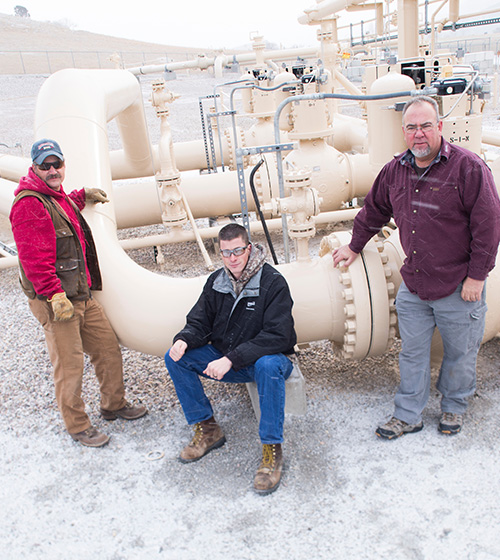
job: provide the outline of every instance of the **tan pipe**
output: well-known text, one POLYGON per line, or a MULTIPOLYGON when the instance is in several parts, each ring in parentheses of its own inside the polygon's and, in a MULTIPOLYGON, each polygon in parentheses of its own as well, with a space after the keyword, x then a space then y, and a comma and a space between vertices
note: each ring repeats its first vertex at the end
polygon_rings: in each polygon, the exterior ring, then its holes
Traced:
POLYGON ((23 157, 0 154, 0 178, 15 182, 17 183, 22 176, 26 175, 27 171, 31 164, 31 159, 23 157))
MULTIPOLYGON (((19 183, 0 178, 0 214, 7 216, 9 215, 13 200, 14 200, 14 191, 17 187, 19 183)), ((29 167, 26 167, 23 175, 25 175, 29 167)))
MULTIPOLYGON (((394 111, 394 100, 381 99, 368 103, 368 141, 370 149, 370 161, 377 172, 384 164, 391 160, 394 155, 400 153, 406 149, 402 129, 402 113, 394 111)), ((415 83, 410 77, 395 72, 391 72, 374 81, 370 87, 370 95, 380 95, 400 91, 412 91, 415 87, 415 83)), ((400 98, 401 102, 406 98, 400 98)))
POLYGON ((419 43, 418 41, 419 37, 418 33, 419 29, 418 21, 418 4, 417 0, 398 0, 398 10, 397 14, 398 20, 398 56, 399 60, 416 57, 420 54, 418 48, 419 43))
MULTIPOLYGON (((85 209, 85 213, 94 233, 104 281, 104 291, 95 295, 102 304, 121 342, 128 347, 161 357, 170 344, 172 336, 184 323, 185 315, 200 293, 205 277, 186 279, 169 278, 146 271, 130 260, 121 248, 116 236, 116 225, 113 212, 115 195, 112 186, 106 133, 106 120, 133 105, 141 95, 137 82, 126 71, 61 71, 51 76, 45 83, 39 95, 35 120, 36 137, 54 137, 61 141, 68 163, 67 188, 90 184, 107 190, 113 203, 85 209)), ((333 268, 331 256, 327 253, 323 258, 278 266, 290 285, 295 304, 294 313, 300 343, 327 338, 344 347, 346 354, 360 357, 383 352, 391 334, 391 270, 375 242, 370 242, 364 259, 368 272, 362 264, 358 270, 344 271, 333 268), (381 283, 384 278, 385 285, 377 290, 371 286, 381 283)))
MULTIPOLYGON (((85 214, 93 230, 104 280, 104 290, 94 295, 102 304, 120 340, 125 346, 161 357, 171 343, 172 337, 183 325, 186 313, 199 295, 206 277, 187 279, 169 278, 146 271, 130 260, 121 248, 116 236, 116 227, 112 204, 85 209, 85 214)), ((122 110, 135 103, 141 92, 137 84, 128 72, 99 70, 74 72, 62 71, 51 76, 45 83, 39 96, 35 121, 36 138, 46 136, 60 139, 68 162, 67 184, 69 188, 83 184, 91 184, 106 190, 113 202, 114 196, 112 187, 106 136, 103 132, 106 128, 106 116, 117 112, 116 99, 122 110), (89 166, 88 161, 93 161, 96 165, 89 166), (84 89, 84 84, 95 84, 84 89), (82 160, 86 165, 79 165, 78 160, 82 160)), ((295 263, 279 266, 289 281, 295 302, 295 315, 299 340, 307 341, 328 338, 342 344, 344 328, 342 290, 338 280, 340 273, 334 268, 330 257, 299 264, 295 263)))
POLYGON ((307 25, 320 23, 323 18, 333 15, 351 6, 361 4, 366 0, 323 0, 314 7, 305 9, 304 11, 304 15, 299 16, 298 21, 299 23, 307 25))
POLYGON ((383 2, 376 2, 367 4, 350 6, 346 8, 346 12, 353 12, 362 11, 375 10, 375 16, 374 20, 376 23, 376 35, 380 36, 384 36, 383 15, 383 2))
MULTIPOLYGON (((349 271, 335 269, 328 251, 322 258, 286 264, 278 267, 288 281, 295 302, 294 313, 299 342, 328 339, 343 347, 345 354, 360 357, 384 352, 393 331, 391 301, 394 284, 389 280, 392 273, 380 247, 375 241, 371 241, 364 252, 364 259, 349 271)), ((103 306, 121 342, 126 346, 146 353, 162 356, 170 344, 173 336, 182 326, 187 312, 200 293, 205 277, 186 279, 169 278, 146 271, 127 257, 118 242, 112 204, 85 209, 85 213, 94 233, 104 282, 104 291, 95 294, 103 306)), ((112 101, 117 98, 123 110, 135 103, 140 91, 136 83, 130 82, 126 72, 99 70, 67 75, 66 70, 52 75, 45 83, 39 96, 35 123, 36 137, 61 137, 68 163, 68 185, 75 186, 77 181, 103 188, 114 199, 108 155, 105 118, 117 110, 112 101), (98 83, 100 87, 82 89, 84 83, 98 83), (79 157, 86 163, 93 161, 95 165, 78 166, 79 157), (63 100, 67 103, 59 114, 63 100)), ((345 239, 337 237, 336 243, 343 243, 345 239)))
MULTIPOLYGON (((430 22, 431 30, 431 54, 435 54, 435 32, 436 34, 435 27, 436 27, 435 23, 435 19, 438 13, 442 8, 448 1, 449 0, 443 0, 432 15, 431 18, 431 24, 430 22)), ((443 27, 447 20, 448 19, 446 19, 441 22, 440 27, 440 31, 441 31, 443 27)), ((417 55, 412 55, 415 56, 417 55)))
POLYGON ((453 22, 454 23, 458 22, 458 21, 460 17, 460 0, 449 0, 449 21, 453 22))
MULTIPOLYGON (((117 180, 140 177, 147 177, 153 175, 160 168, 159 155, 159 147, 155 145, 151 147, 152 159, 147 166, 141 168, 137 167, 124 150, 117 150, 110 153, 110 159, 113 179, 117 180)), ((197 169, 205 169, 207 165, 204 143, 202 139, 192 141, 176 143, 173 148, 177 167, 181 171, 187 171, 197 169)), ((228 161, 230 157, 230 151, 226 142, 223 142, 223 153, 224 161, 228 161)), ((215 142, 215 150, 217 162, 221 162, 219 146, 219 142, 215 142)))
MULTIPOLYGON (((194 231, 176 228, 172 228, 168 233, 120 240, 120 246, 125 250, 131 250, 182 242, 195 241, 196 237, 194 231)), ((318 226, 353 220, 361 208, 353 208, 345 210, 339 210, 332 212, 325 212, 320 214, 314 218, 315 224, 318 226)), ((202 228, 198 230, 200 237, 205 240, 216 238, 219 230, 221 226, 210 227, 202 228)), ((18 266, 18 261, 17 257, 7 257, 5 258, 0 258, 0 269, 5 269, 18 266)), ((269 231, 277 231, 281 230, 283 225, 281 218, 278 218, 265 221, 269 231)), ((260 222, 250 222, 250 229, 252 233, 261 233, 265 230, 260 222)))
MULTIPOLYGON (((350 201, 353 197, 366 195, 374 179, 374 174, 367 154, 346 155, 334 149, 321 140, 322 150, 318 149, 314 141, 302 142, 304 149, 293 151, 289 161, 298 167, 322 168, 313 174, 313 187, 317 189, 323 199, 321 210, 327 212, 340 209, 342 202, 350 201)), ((195 219, 200 218, 239 213, 241 208, 236 171, 221 172, 201 175, 195 171, 183 173, 181 177, 181 186, 195 219)), ((128 181, 114 186, 113 205, 118 229, 143 226, 161 223, 161 207, 156 182, 150 179, 139 181, 128 181)), ((267 174, 262 165, 256 178, 261 181, 265 202, 280 195, 274 160, 271 156, 268 166, 272 175, 267 174)), ((12 202, 14 190, 18 184, 0 179, 0 212, 8 216, 12 202)), ((249 187, 250 167, 244 171, 249 211, 255 211, 255 205, 249 187)), ((80 180, 79 185, 85 186, 80 180)))
MULTIPOLYGON (((242 64, 249 63, 255 63, 258 56, 254 53, 246 53, 230 55, 224 55, 216 57, 200 57, 196 59, 188 61, 158 65, 148 65, 140 67, 130 68, 128 71, 135 75, 156 73, 186 69, 207 69, 216 65, 227 65, 234 62, 242 64)), ((318 47, 304 47, 302 48, 276 50, 259 52, 259 56, 263 61, 272 60, 284 60, 293 59, 297 57, 318 57, 318 47)))
MULTIPOLYGON (((293 167, 314 169, 312 185, 323 199, 320 211, 327 212, 340 209, 342 203, 367 194, 374 180, 374 171, 370 163, 368 154, 347 155, 337 151, 323 141, 302 141, 302 149, 292 151, 286 159, 293 167)), ((182 174, 181 188, 187 199, 194 217, 201 218, 239 213, 241 209, 237 177, 237 172, 228 172, 203 175, 193 172, 182 174)), ((152 180, 138 183, 129 182, 115 186, 115 200, 118 229, 161 223, 161 212, 156 185, 152 180)), ((256 177, 262 184, 262 190, 266 202, 279 196, 279 186, 272 158, 269 167, 272 175, 267 174, 262 165, 256 177)), ((247 203, 250 212, 256 210, 249 186, 249 175, 252 169, 248 168, 244 171, 247 188, 247 203)))
POLYGON ((10 257, 1 257, 0 260, 0 270, 11 268, 18 266, 18 258, 13 256, 8 256, 10 257))
POLYGON ((500 147, 500 133, 498 132, 493 131, 489 130, 483 130, 482 132, 482 136, 481 141, 484 143, 499 147, 500 147))
POLYGON ((345 88, 348 93, 352 95, 359 96, 363 95, 363 91, 355 86, 350 80, 346 77, 336 68, 334 70, 334 78, 345 88))
MULTIPOLYGON (((168 233, 121 240, 120 244, 123 249, 128 250, 190 241, 195 241, 195 235, 193 231, 189 230, 181 230, 176 228, 168 232, 168 233)), ((317 226, 353 220, 361 208, 354 208, 346 210, 339 210, 332 212, 324 212, 315 217, 314 221, 317 226)), ((206 240, 216 238, 219 230, 223 226, 214 226, 198 229, 199 233, 202 239, 206 240)), ((266 220, 267 229, 271 231, 280 231, 283 225, 281 218, 266 220)), ((252 233, 262 233, 264 229, 261 221, 252 221, 249 225, 252 233)))
MULTIPOLYGON (((341 151, 356 151, 367 142, 366 121, 336 113, 332 127, 332 141, 335 148, 341 151)), ((110 159, 113 179, 118 180, 132 178, 153 176, 160 166, 157 145, 151 147, 152 163, 139 169, 123 150, 117 150, 110 152, 110 159)), ((193 170, 206 169, 207 164, 204 141, 200 139, 192 141, 175 143, 173 148, 177 167, 181 172, 193 170)), ((265 122, 262 118, 248 131, 242 133, 243 141, 246 147, 274 144, 274 131, 272 121, 265 122)), ((234 159, 231 149, 232 139, 232 133, 227 132, 231 138, 230 143, 224 133, 222 137, 223 158, 226 165, 234 159)), ((221 164, 219 141, 214 143, 217 165, 221 164)), ((287 142, 286 137, 283 133, 282 141, 287 142)))

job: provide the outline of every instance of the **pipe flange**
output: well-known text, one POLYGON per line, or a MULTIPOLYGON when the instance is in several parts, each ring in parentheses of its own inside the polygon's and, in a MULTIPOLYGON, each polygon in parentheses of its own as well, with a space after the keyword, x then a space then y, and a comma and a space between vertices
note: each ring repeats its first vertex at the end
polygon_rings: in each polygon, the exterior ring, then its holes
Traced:
POLYGON ((174 175, 169 177, 163 177, 159 175, 158 174, 155 178, 157 183, 158 188, 167 188, 178 187, 181 182, 181 178, 179 173, 178 175, 174 175))
POLYGON ((338 239, 335 234, 331 234, 326 236, 321 239, 320 245, 318 253, 320 258, 333 252, 334 249, 340 247, 340 243, 338 239))
POLYGON ((295 239, 302 238, 310 238, 314 236, 316 231, 315 222, 313 218, 308 218, 307 222, 303 223, 296 224, 290 219, 288 222, 288 228, 290 237, 295 239))
POLYGON ((311 175, 311 170, 304 168, 288 170, 284 173, 284 178, 285 186, 289 188, 306 188, 310 187, 312 182, 311 175))
POLYGON ((397 330, 397 316, 395 303, 396 293, 396 287, 393 281, 393 273, 392 269, 389 265, 389 257, 385 251, 385 245, 382 239, 376 238, 375 242, 381 261, 383 268, 388 298, 389 312, 389 329, 387 346, 392 343, 396 336, 397 330))
MULTIPOLYGON (((344 331, 342 353, 345 358, 361 359, 373 355, 381 355, 396 335, 395 289, 388 257, 384 250, 383 241, 373 238, 367 244, 359 257, 348 268, 340 266, 337 277, 341 287, 340 293, 344 303, 343 308, 344 331)), ((350 232, 336 232, 322 239, 319 252, 320 256, 331 253, 333 249, 349 244, 351 237, 350 232)))

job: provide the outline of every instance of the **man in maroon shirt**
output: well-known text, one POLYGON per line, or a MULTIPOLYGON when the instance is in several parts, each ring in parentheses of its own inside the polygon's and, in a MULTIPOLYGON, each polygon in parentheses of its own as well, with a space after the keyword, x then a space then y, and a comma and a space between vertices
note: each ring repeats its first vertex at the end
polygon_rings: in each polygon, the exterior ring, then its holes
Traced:
POLYGON ((396 299, 396 304, 402 347, 399 358, 401 383, 395 398, 394 416, 375 433, 388 440, 423 429, 422 412, 428 400, 430 388, 430 352, 432 335, 437 326, 443 341, 444 353, 437 386, 442 395, 441 406, 442 414, 438 428, 443 434, 457 434, 461 429, 468 398, 474 393, 476 380, 476 358, 484 332, 486 307, 485 298, 485 279, 494 266, 500 238, 500 202, 491 172, 481 159, 470 151, 446 142, 442 137, 442 127, 436 102, 432 98, 421 96, 408 101, 403 111, 403 131, 408 150, 397 156, 381 170, 365 200, 365 205, 355 219, 351 244, 333 250, 334 265, 349 266, 374 234, 393 217, 398 227, 406 257, 401 270, 403 280, 396 299))
POLYGON ((91 290, 101 290, 101 280, 97 258, 91 232, 80 211, 86 203, 107 202, 106 193, 99 189, 82 189, 66 195, 62 186, 65 176, 65 161, 58 143, 44 138, 33 145, 31 153, 33 162, 27 176, 21 178, 10 215, 10 219, 19 257, 21 286, 28 297, 31 311, 43 327, 51 361, 53 365, 56 399, 66 427, 72 438, 85 446, 100 447, 108 443, 109 437, 92 426, 81 397, 84 352, 89 355, 99 381, 101 396, 101 416, 107 420, 121 418, 131 420, 144 416, 148 410, 143 406, 133 406, 125 400, 121 351, 116 336, 101 307, 92 297, 91 290))

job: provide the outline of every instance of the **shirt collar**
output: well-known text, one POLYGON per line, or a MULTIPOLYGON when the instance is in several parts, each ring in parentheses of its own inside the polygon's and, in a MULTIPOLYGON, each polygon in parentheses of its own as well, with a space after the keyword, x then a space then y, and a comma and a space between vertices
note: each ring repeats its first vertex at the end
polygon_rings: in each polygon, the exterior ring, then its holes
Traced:
MULTIPOLYGON (((429 166, 439 162, 442 158, 448 160, 450 155, 451 147, 449 143, 443 138, 442 139, 441 147, 436 157, 429 166)), ((411 151, 408 149, 400 156, 395 156, 400 158, 400 163, 403 165, 408 164, 413 167, 415 163, 415 157, 411 151)))

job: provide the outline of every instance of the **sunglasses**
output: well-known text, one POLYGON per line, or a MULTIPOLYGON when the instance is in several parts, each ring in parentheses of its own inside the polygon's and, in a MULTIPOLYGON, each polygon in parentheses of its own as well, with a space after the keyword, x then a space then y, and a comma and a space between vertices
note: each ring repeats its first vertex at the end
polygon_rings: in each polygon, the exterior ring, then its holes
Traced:
POLYGON ((52 167, 56 170, 61 168, 64 164, 65 163, 61 160, 57 159, 56 161, 50 162, 42 162, 41 164, 37 164, 37 166, 40 170, 44 171, 48 171, 52 167))
POLYGON ((232 255, 236 256, 237 257, 243 255, 246 250, 249 246, 245 247, 238 247, 232 250, 226 249, 221 250, 220 253, 221 253, 223 257, 228 258, 232 255))

